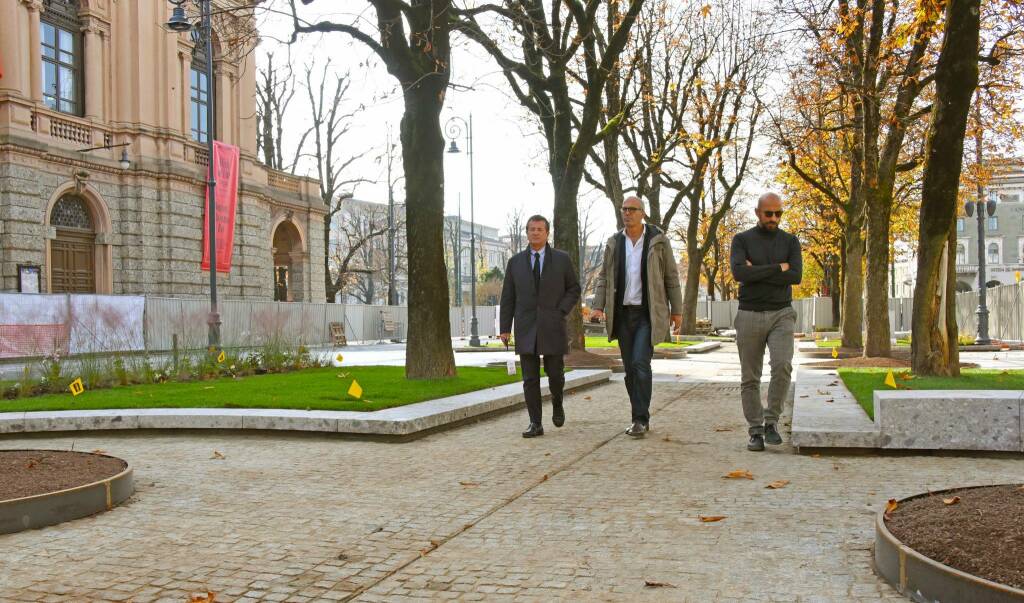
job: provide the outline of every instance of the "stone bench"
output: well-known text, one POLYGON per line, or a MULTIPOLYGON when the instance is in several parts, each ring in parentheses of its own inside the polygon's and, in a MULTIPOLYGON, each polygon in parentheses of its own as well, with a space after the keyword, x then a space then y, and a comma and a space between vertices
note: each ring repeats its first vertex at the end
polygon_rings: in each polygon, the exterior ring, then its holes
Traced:
POLYGON ((1022 436, 1022 407, 1024 403, 1024 392, 1017 390, 920 390, 916 391, 875 391, 874 396, 875 421, 879 431, 879 443, 882 448, 899 449, 929 449, 1007 451, 1024 451, 1022 436))

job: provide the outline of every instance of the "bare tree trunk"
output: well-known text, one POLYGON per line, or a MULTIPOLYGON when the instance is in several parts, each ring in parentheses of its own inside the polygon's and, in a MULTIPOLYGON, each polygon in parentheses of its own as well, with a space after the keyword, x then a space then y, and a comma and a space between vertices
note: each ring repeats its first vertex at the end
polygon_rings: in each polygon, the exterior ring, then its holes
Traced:
POLYGON ((409 250, 416 250, 408 258, 410 278, 408 312, 409 322, 406 358, 406 375, 410 380, 454 376, 456 372, 450 334, 449 303, 446 272, 443 261, 438 260, 444 257, 443 241, 444 185, 443 159, 444 143, 438 117, 443 106, 444 85, 431 84, 428 80, 407 90, 405 94, 405 111, 401 123, 401 135, 404 172, 406 176, 406 234, 409 250))
POLYGON ((922 189, 917 279, 914 294, 914 309, 912 321, 912 369, 917 375, 959 376, 958 333, 955 318, 955 222, 957 198, 963 155, 963 145, 971 99, 978 82, 978 59, 980 16, 980 0, 950 0, 946 6, 945 34, 936 69, 936 96, 927 141, 922 189))

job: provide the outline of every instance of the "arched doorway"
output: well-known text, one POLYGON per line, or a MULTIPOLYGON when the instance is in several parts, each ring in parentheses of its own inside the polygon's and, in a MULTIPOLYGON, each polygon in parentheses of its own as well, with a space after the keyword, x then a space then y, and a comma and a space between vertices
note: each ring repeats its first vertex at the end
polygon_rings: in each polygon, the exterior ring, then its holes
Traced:
POLYGON ((50 240, 50 292, 55 293, 97 293, 97 284, 96 221, 86 199, 70 192, 61 196, 54 204, 50 212, 48 223, 55 228, 56 236, 50 240))
POLYGON ((305 255, 303 250, 301 234, 292 222, 284 220, 274 230, 272 246, 274 265, 273 277, 275 301, 303 301, 303 267, 305 255))

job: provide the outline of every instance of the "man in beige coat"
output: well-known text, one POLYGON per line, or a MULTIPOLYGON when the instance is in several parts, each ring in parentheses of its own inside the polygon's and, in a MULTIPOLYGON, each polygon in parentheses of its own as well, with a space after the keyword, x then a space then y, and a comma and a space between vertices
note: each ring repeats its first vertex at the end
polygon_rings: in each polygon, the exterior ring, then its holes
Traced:
POLYGON ((651 361, 654 345, 669 339, 671 322, 673 332, 678 332, 682 319, 682 302, 677 267, 669 239, 657 226, 643 223, 646 217, 642 201, 636 197, 629 197, 624 201, 621 209, 625 228, 607 240, 602 268, 598 274, 592 316, 597 319, 605 317, 609 342, 617 339, 625 371, 625 382, 632 410, 632 423, 625 433, 633 437, 643 437, 650 429, 650 404, 652 393, 652 376, 651 361))

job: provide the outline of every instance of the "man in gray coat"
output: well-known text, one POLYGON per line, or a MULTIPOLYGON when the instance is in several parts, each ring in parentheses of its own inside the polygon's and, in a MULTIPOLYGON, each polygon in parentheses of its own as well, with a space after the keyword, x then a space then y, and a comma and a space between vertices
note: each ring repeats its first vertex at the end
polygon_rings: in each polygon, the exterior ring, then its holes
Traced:
POLYGON ((523 385, 530 423, 522 437, 530 438, 543 435, 540 383, 540 365, 542 356, 552 398, 552 421, 556 427, 561 427, 565 420, 563 405, 564 369, 564 355, 568 353, 566 318, 579 301, 581 290, 576 270, 568 254, 547 245, 550 223, 544 216, 534 215, 527 220, 528 248, 512 257, 506 267, 500 305, 500 338, 508 345, 514 322, 515 350, 519 355, 523 373, 523 385))
POLYGON ((657 226, 644 223, 645 215, 643 204, 638 197, 629 197, 622 203, 623 230, 607 240, 603 263, 597 278, 592 317, 598 319, 605 317, 609 342, 617 338, 625 372, 625 383, 631 404, 632 422, 625 434, 634 437, 643 437, 650 429, 650 406, 653 378, 651 364, 654 346, 668 339, 670 321, 675 332, 681 327, 682 303, 677 267, 669 239, 657 226))

